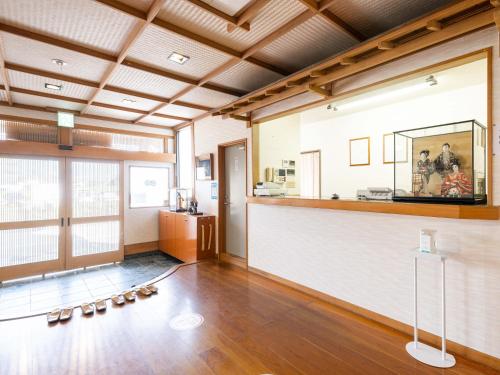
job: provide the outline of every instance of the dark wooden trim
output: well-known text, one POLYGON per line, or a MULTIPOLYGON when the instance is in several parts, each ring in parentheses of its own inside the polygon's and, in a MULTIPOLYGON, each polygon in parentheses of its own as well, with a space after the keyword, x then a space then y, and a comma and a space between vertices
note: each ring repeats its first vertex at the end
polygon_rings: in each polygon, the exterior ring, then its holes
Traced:
POLYGON ((150 242, 138 243, 134 244, 124 245, 124 256, 129 255, 142 253, 147 252, 154 251, 159 249, 159 241, 152 241, 150 242))

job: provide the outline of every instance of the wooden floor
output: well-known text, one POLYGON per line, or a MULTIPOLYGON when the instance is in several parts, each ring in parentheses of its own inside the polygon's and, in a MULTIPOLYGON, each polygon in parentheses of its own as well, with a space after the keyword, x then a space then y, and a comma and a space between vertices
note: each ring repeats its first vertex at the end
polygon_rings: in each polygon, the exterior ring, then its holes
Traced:
POLYGON ((256 275, 248 273, 236 267, 206 262, 182 267, 177 272, 158 283, 159 295, 117 308, 108 307, 107 313, 89 318, 81 317, 78 310, 70 322, 48 327, 44 316, 0 323, 0 374, 7 374, 232 374, 498 374, 493 370, 458 357, 455 369, 439 370, 416 362, 405 352, 404 345, 410 338, 256 275), (182 312, 196 312, 205 316, 205 322, 201 327, 188 331, 174 331, 169 326, 169 319, 182 312))

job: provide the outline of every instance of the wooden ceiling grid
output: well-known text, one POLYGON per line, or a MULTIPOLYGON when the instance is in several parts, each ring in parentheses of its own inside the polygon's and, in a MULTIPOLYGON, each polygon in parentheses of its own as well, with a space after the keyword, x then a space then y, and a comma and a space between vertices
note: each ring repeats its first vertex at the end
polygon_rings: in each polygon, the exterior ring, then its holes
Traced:
POLYGON ((497 2, 481 0, 464 0, 391 31, 327 60, 317 64, 276 83, 267 86, 214 111, 211 115, 222 115, 226 118, 247 114, 255 110, 300 94, 311 91, 329 96, 331 93, 323 89, 323 85, 395 59, 441 42, 490 25, 494 23, 494 13, 498 14, 498 9, 491 9, 497 2), (400 42, 408 35, 413 35, 404 42, 400 42), (456 22, 453 17, 457 17, 461 20, 456 22), (435 27, 437 21, 439 28, 435 27))
MULTIPOLYGON (((129 113, 121 116, 116 121, 145 125, 144 120, 153 122, 152 127, 183 125, 208 114, 222 114, 226 117, 247 119, 242 114, 248 114, 253 110, 307 91, 327 96, 331 93, 321 86, 342 77, 352 74, 377 61, 386 61, 399 54, 413 42, 399 43, 398 38, 408 33, 407 26, 401 28, 404 32, 393 31, 384 35, 382 39, 374 38, 333 59, 314 65, 312 69, 305 69, 288 77, 290 72, 282 67, 257 57, 257 53, 313 18, 319 18, 355 42, 365 41, 368 37, 331 11, 334 0, 297 0, 304 10, 243 50, 221 43, 208 34, 195 32, 168 21, 162 15, 165 10, 165 0, 140 1, 94 0, 131 17, 136 26, 131 27, 118 53, 100 48, 62 39, 58 36, 36 32, 14 25, 0 22, 0 31, 95 58, 107 64, 99 79, 90 80, 26 66, 15 61, 5 61, 0 47, 0 77, 3 83, 0 89, 4 90, 7 100, 0 103, 19 107, 19 103, 14 103, 11 93, 64 101, 80 105, 75 111, 82 117, 97 118, 115 121, 103 115, 110 113, 129 113), (141 63, 140 45, 146 33, 155 28, 208 48, 227 57, 220 65, 196 78, 179 70, 168 70, 160 66, 150 66, 148 59, 141 63), (93 90, 87 99, 71 95, 56 95, 46 92, 28 89, 19 84, 12 86, 9 81, 9 71, 54 79, 82 86, 81 90, 93 90), (178 92, 167 98, 162 91, 147 93, 116 84, 118 76, 123 75, 124 69, 133 69, 143 74, 158 76, 178 83, 178 92), (223 85, 228 79, 220 78, 233 76, 247 64, 251 64, 256 69, 264 69, 269 72, 268 81, 283 76, 287 77, 249 94, 245 93, 257 86, 232 88, 223 85), (117 104, 117 93, 148 100, 140 105, 124 107, 117 104), (182 111, 189 112, 188 117, 182 115, 182 111), (240 98, 228 104, 235 96, 240 98), (168 112, 170 107, 175 114, 168 112)), ((201 0, 182 0, 225 22, 227 35, 235 35, 251 31, 254 20, 263 21, 259 17, 272 3, 268 0, 251 0, 234 15, 227 14, 201 0)), ((448 8, 465 10, 474 4, 484 4, 485 0, 465 0, 448 8)), ((434 29, 445 32, 453 29, 453 25, 440 28, 434 24, 434 29)), ((436 15, 434 21, 443 21, 444 16, 436 15)), ((433 33, 431 26, 425 25, 429 34, 433 33)), ((25 105, 34 109, 37 104, 25 105)))

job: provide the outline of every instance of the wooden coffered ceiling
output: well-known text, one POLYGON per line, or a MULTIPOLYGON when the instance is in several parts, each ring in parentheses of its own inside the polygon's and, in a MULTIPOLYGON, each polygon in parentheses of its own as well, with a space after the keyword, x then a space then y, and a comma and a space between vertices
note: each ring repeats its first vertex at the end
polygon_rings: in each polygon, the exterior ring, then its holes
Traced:
MULTIPOLYGON (((179 126, 211 113, 239 116, 267 103, 289 97, 295 92, 310 90, 327 95, 322 85, 336 75, 331 66, 321 66, 305 75, 301 72, 308 66, 348 50, 353 51, 381 33, 442 6, 454 2, 450 0, 414 0, 410 2, 395 0, 97 0, 1 0, 0 5, 0 105, 48 111, 63 109, 74 111, 79 116, 157 127, 179 126), (174 52, 187 56, 189 60, 181 65, 167 59, 174 52), (45 88, 45 83, 62 86, 60 92, 45 88), (66 64, 62 68, 53 63, 53 59, 63 60, 66 64)), ((353 66, 359 57, 353 54, 336 63, 342 66, 353 66)), ((386 41, 385 50, 393 49, 392 41, 386 41)))

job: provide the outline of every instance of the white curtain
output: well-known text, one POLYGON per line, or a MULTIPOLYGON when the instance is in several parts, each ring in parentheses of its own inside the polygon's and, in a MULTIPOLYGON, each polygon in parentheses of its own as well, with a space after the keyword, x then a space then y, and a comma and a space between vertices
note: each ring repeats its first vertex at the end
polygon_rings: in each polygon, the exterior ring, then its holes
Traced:
POLYGON ((313 151, 311 152, 305 152, 301 154, 301 172, 300 195, 304 197, 320 198, 321 194, 321 189, 320 185, 321 181, 320 174, 321 174, 320 167, 320 151, 313 151))

